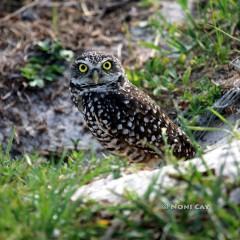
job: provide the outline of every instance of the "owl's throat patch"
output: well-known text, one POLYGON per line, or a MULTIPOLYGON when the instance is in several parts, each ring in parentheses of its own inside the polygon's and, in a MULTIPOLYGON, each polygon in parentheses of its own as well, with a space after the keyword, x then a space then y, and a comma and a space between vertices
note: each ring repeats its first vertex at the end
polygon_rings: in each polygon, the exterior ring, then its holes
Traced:
POLYGON ((80 91, 85 90, 83 89, 87 89, 94 88, 100 86, 108 85, 110 83, 103 83, 93 84, 95 83, 91 84, 78 84, 71 82, 70 81, 70 86, 71 88, 75 88, 80 91))

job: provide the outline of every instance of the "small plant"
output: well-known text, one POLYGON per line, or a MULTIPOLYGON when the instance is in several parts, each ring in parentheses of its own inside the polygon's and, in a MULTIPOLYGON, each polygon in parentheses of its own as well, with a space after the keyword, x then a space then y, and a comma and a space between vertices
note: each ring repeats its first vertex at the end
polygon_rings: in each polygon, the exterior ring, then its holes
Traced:
MULTIPOLYGON (((213 71, 217 67, 228 63, 232 60, 232 56, 238 47, 240 42, 238 29, 239 25, 239 4, 235 1, 228 1, 224 0, 218 1, 208 1, 204 4, 196 4, 196 9, 195 16, 191 15, 188 6, 188 1, 184 0, 179 0, 178 2, 182 8, 186 18, 184 25, 168 22, 166 18, 159 14, 154 15, 148 23, 160 38, 162 40, 157 44, 150 42, 139 42, 143 46, 149 48, 156 53, 154 57, 148 61, 140 71, 128 72, 128 76, 134 84, 142 87, 153 94, 157 100, 165 99, 160 101, 163 108, 168 109, 172 108, 173 104, 184 112, 184 116, 192 122, 197 118, 199 114, 203 114, 206 108, 211 106, 221 94, 221 88, 213 83, 210 78, 213 71), (237 23, 232 26, 232 22, 237 23)), ((141 1, 144 3, 150 1, 141 1)))
MULTIPOLYGON (((111 239, 127 239, 131 240, 140 239, 190 239, 238 239, 240 211, 239 204, 232 199, 231 193, 239 188, 240 180, 238 176, 233 183, 221 175, 217 176, 209 170, 203 174, 193 167, 183 172, 176 164, 177 173, 168 176, 182 183, 165 189, 155 184, 158 177, 154 178, 143 197, 127 190, 123 196, 127 201, 116 204, 104 204, 82 198, 75 202, 70 199, 79 186, 90 182, 94 179, 109 175, 113 178, 117 178, 127 163, 113 156, 99 159, 99 156, 90 153, 73 151, 66 160, 53 161, 37 155, 26 155, 14 160, 10 159, 8 151, 2 151, 0 146, 0 239, 39 239, 43 240, 52 239, 106 239, 110 231, 111 239)), ((9 147, 13 140, 9 139, 9 147)))
POLYGON ((64 49, 59 42, 53 42, 49 40, 44 40, 46 41, 41 41, 37 43, 26 64, 21 70, 21 74, 24 78, 28 80, 28 85, 31 87, 37 87, 41 88, 44 87, 46 82, 48 81, 50 82, 55 80, 62 75, 65 69, 66 65, 66 61, 71 60, 73 56, 73 52, 69 50, 64 49))
POLYGON ((192 120, 197 119, 198 115, 202 114, 207 111, 207 107, 211 106, 214 104, 215 100, 219 98, 221 95, 221 89, 220 87, 213 84, 211 82, 208 78, 203 77, 197 81, 194 82, 191 90, 185 91, 182 97, 181 98, 186 104, 187 102, 188 108, 186 114, 187 119, 188 118, 192 118, 192 120))

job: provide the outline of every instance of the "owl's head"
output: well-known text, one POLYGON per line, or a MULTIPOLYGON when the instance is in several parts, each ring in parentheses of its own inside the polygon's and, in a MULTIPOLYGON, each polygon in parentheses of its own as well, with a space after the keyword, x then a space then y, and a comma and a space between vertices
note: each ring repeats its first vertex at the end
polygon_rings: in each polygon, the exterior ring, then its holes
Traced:
POLYGON ((120 82, 124 80, 124 76, 125 74, 120 62, 117 58, 111 55, 90 50, 85 50, 77 57, 72 66, 71 75, 70 86, 81 91, 94 88, 107 87, 116 83, 120 82))

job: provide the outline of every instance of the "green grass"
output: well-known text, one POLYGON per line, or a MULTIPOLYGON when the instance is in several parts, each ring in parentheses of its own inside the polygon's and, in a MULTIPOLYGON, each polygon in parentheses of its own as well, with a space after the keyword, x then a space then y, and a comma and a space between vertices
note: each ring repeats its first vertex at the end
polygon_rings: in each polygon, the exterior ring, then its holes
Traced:
MULTIPOLYGON (((89 183, 94 179, 110 175, 114 178, 120 177, 122 171, 127 165, 126 161, 113 156, 101 157, 94 153, 84 152, 66 152, 62 156, 42 157, 37 154, 25 155, 12 160, 10 154, 12 138, 6 150, 0 149, 0 239, 18 240, 39 239, 101 239, 167 239, 239 239, 240 206, 230 200, 231 190, 240 186, 240 177, 233 184, 221 176, 216 176, 210 172, 204 176, 195 169, 189 170, 188 174, 173 176, 185 184, 165 190, 154 188, 154 181, 142 198, 133 193, 127 193, 125 197, 128 202, 116 205, 108 205, 82 199, 74 203, 69 199, 79 186, 89 183), (209 209, 170 209, 175 206, 197 206, 207 207, 209 209)), ((210 1, 204 6, 198 6, 194 18, 190 16, 187 7, 187 1, 179 0, 187 16, 186 24, 182 26, 168 23, 161 16, 155 15, 148 23, 161 38, 161 44, 156 46, 152 43, 141 43, 156 51, 156 56, 146 63, 143 70, 128 71, 129 76, 133 83, 145 89, 159 100, 162 106, 167 108, 175 106, 188 120, 184 126, 194 122, 196 118, 220 96, 221 91, 219 87, 213 85, 209 76, 217 68, 230 62, 235 55, 239 53, 239 34, 240 22, 239 18, 240 8, 238 1, 228 0, 210 1)), ((22 70, 22 74, 29 80, 29 85, 42 87, 46 81, 53 81, 57 75, 62 74, 62 70, 45 74, 46 67, 38 69, 40 58, 31 60, 22 70), (42 80, 36 83, 36 79, 42 80)), ((47 54, 55 64, 62 49, 56 48, 48 42, 40 43, 41 54, 47 54)), ((146 7, 159 1, 146 0, 141 3, 146 7)), ((239 133, 232 125, 233 135, 239 139, 239 133)), ((166 157, 172 156, 166 149, 166 157)), ((57 19, 53 20, 53 24, 56 28, 57 19)))
MULTIPOLYGON (((142 45, 155 51, 155 56, 147 62, 142 70, 128 71, 128 75, 132 82, 137 85, 142 87, 155 96, 163 107, 169 109, 175 104, 181 111, 185 113, 184 115, 190 122, 194 122, 197 117, 205 112, 206 107, 211 106, 221 93, 220 87, 215 85, 211 81, 211 77, 216 69, 225 64, 228 64, 239 52, 240 39, 239 37, 240 17, 239 19, 240 7, 239 2, 235 0, 220 0, 218 1, 210 0, 205 3, 196 4, 193 17, 189 12, 187 0, 179 0, 187 20, 184 24, 178 25, 175 23, 170 23, 159 14, 154 15, 149 22, 149 27, 151 27, 160 40, 158 46, 150 42, 141 42, 142 45), (175 100, 166 101, 166 98, 175 100), (165 99, 165 101, 160 100, 165 99)), ((154 4, 153 1, 143 1, 143 3, 154 4)), ((160 3, 158 0, 154 3, 160 3)))
POLYGON ((173 176, 185 184, 163 191, 159 188, 154 190, 154 182, 144 196, 140 197, 133 193, 126 194, 127 203, 115 205, 106 205, 81 199, 74 203, 69 199, 78 187, 89 182, 96 177, 102 177, 110 174, 113 178, 117 178, 121 175, 120 170, 126 166, 125 162, 114 157, 102 158, 97 157, 93 154, 87 154, 88 160, 84 152, 75 152, 67 154, 68 157, 64 157, 59 160, 55 158, 46 159, 37 155, 26 155, 20 159, 10 160, 8 154, 1 150, 0 158, 0 239, 99 239, 108 233, 111 228, 113 239, 164 239, 237 239, 240 214, 240 207, 229 200, 230 190, 240 185, 240 178, 233 184, 222 177, 217 177, 211 174, 203 176, 196 169, 192 169, 188 174, 173 176), (171 209, 171 207, 181 208, 182 205, 189 206, 196 205, 198 209, 187 210, 171 209), (205 207, 209 209, 199 209, 205 207))
POLYGON ((124 166, 124 161, 119 162, 117 158, 110 157, 102 159, 92 154, 85 154, 82 152, 73 152, 66 157, 60 159, 52 158, 46 159, 37 155, 26 155, 20 159, 10 160, 8 153, 1 151, 0 158, 0 239, 49 239, 60 231, 60 239, 67 239, 71 237, 96 235, 95 233, 102 229, 101 223, 90 224, 94 219, 94 213, 101 208, 97 206, 90 207, 91 203, 86 204, 81 202, 74 203, 70 201, 70 197, 79 186, 87 183, 97 176, 105 176, 111 174, 114 179, 120 176, 120 168, 124 166), (85 225, 86 229, 84 228, 82 233, 77 230, 85 225), (86 156, 89 155, 89 160, 86 156))

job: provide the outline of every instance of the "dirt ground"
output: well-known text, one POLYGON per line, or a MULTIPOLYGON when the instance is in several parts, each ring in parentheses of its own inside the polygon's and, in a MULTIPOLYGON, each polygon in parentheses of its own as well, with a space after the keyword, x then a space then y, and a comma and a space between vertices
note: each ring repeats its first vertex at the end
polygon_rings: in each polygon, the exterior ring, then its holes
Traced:
MULTIPOLYGON (((140 41, 154 42, 156 38, 155 33, 148 26, 147 22, 150 16, 159 11, 170 21, 180 22, 184 19, 180 7, 173 1, 161 1, 161 6, 142 7, 139 0, 125 0, 119 1, 115 0, 95 0, 81 1, 77 0, 61 1, 31 1, 27 0, 13 1, 2 0, 0 4, 0 142, 5 146, 14 129, 15 135, 12 149, 15 154, 37 151, 43 154, 75 148, 88 150, 90 149, 97 150, 101 147, 91 136, 85 126, 81 115, 72 104, 68 87, 69 65, 67 65, 64 75, 41 89, 28 87, 26 81, 21 75, 20 69, 26 63, 34 45, 42 39, 60 40, 64 48, 69 49, 76 53, 83 48, 91 48, 112 53, 118 57, 126 68, 138 68, 153 55, 152 51, 141 46, 140 41)), ((223 75, 220 71, 216 81, 220 81, 223 75)), ((240 77, 237 72, 237 80, 240 77)), ((230 75, 227 79, 231 78, 235 81, 230 75)))
POLYGON ((147 19, 158 9, 140 7, 138 0, 131 0, 115 1, 111 0, 85 1, 46 1, 3 1, 0 7, 0 104, 0 141, 5 146, 14 129, 15 135, 13 149, 15 153, 31 152, 35 150, 44 154, 65 148, 70 149, 75 147, 82 149, 97 149, 101 147, 92 139, 84 125, 82 117, 72 104, 69 96, 68 83, 68 76, 69 72, 67 67, 64 76, 40 89, 28 88, 25 79, 21 76, 20 69, 26 62, 32 46, 42 39, 59 39, 65 48, 70 49, 75 52, 83 48, 92 48, 113 53, 121 59, 124 65, 130 68, 139 66, 151 56, 151 51, 138 45, 139 40, 154 41, 154 35, 147 26, 147 19))

